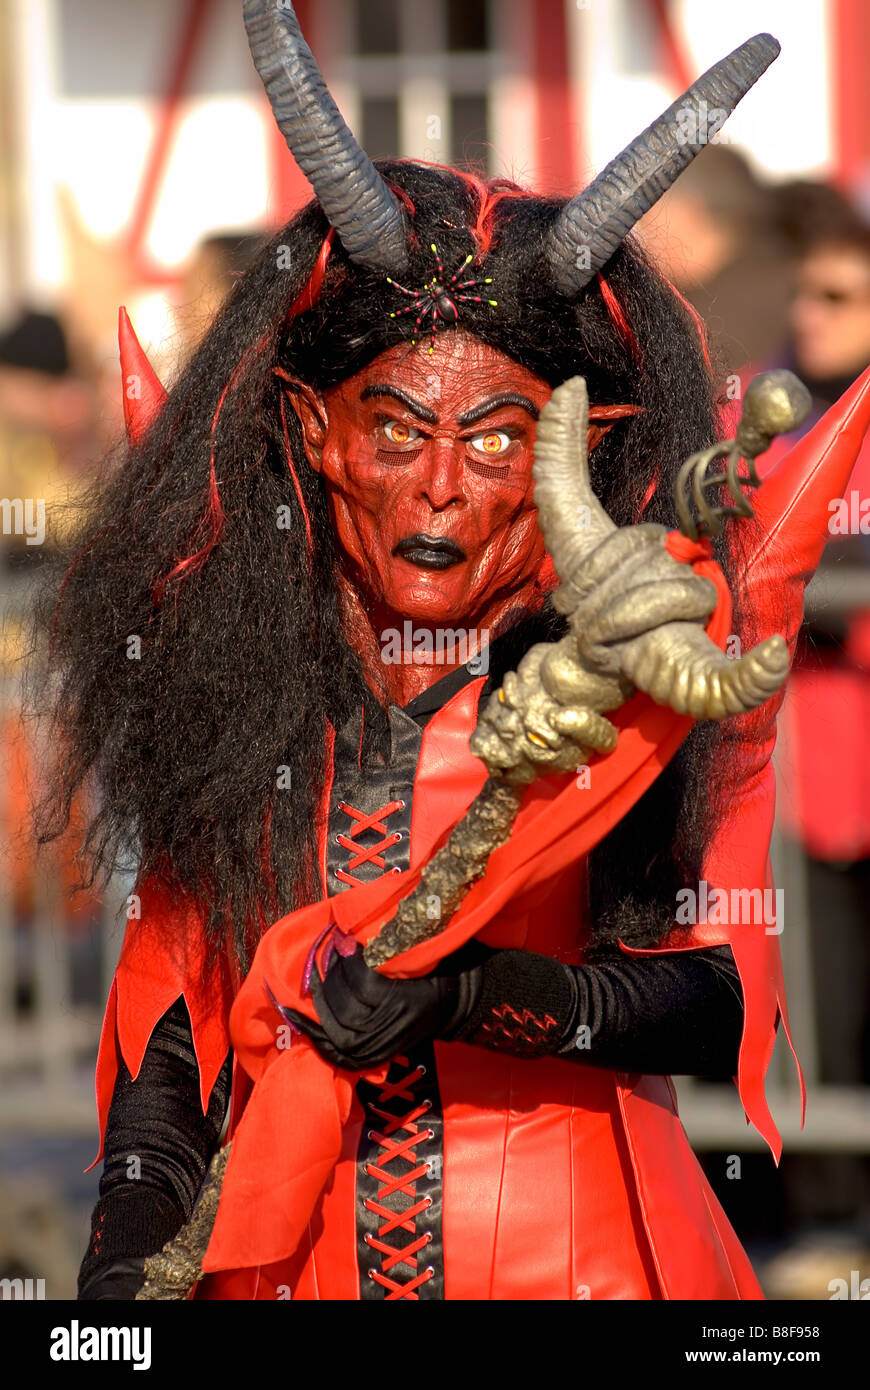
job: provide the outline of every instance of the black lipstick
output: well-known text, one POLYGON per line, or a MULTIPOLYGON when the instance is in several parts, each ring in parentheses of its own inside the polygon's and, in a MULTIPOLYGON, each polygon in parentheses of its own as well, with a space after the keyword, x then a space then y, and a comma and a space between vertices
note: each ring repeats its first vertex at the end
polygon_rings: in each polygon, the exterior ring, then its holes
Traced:
POLYGON ((422 533, 418 533, 399 542, 393 550, 393 555, 403 559, 422 568, 437 570, 444 570, 465 560, 466 554, 457 543, 445 537, 432 537, 422 533))

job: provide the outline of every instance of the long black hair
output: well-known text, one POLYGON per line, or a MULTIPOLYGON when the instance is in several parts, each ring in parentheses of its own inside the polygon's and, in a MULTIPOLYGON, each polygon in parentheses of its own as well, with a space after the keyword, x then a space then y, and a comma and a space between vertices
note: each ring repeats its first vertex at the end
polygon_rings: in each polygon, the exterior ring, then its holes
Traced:
MULTIPOLYGON (((336 237, 326 255, 328 224, 312 203, 277 234, 238 283, 141 444, 109 462, 85 502, 85 518, 43 597, 40 616, 57 738, 54 780, 38 821, 42 840, 60 832, 77 788, 91 782, 97 790, 85 847, 90 877, 132 859, 143 876, 158 872, 199 903, 214 949, 232 944, 244 969, 257 936, 274 918, 320 896, 316 833, 326 773, 326 720, 337 728, 362 704, 375 738, 383 717, 342 628, 335 548, 320 478, 307 465, 295 413, 285 407, 283 372, 324 388, 346 378, 413 332, 412 316, 390 318, 400 296, 380 276, 352 265, 336 237)), ((675 525, 671 488, 681 462, 716 436, 712 384, 697 330, 684 305, 629 241, 574 302, 557 293, 542 254, 545 231, 562 204, 442 168, 400 161, 377 165, 412 213, 409 286, 421 285, 433 274, 433 241, 450 273, 473 251, 469 276, 491 276, 497 305, 462 303, 459 325, 554 385, 581 372, 593 403, 636 403, 643 412, 615 424, 591 455, 593 486, 617 525, 642 519, 675 525)), ((590 857, 592 913, 597 941, 658 939, 673 920, 676 890, 697 876, 713 818, 708 786, 717 728, 698 724, 664 774, 590 857)))

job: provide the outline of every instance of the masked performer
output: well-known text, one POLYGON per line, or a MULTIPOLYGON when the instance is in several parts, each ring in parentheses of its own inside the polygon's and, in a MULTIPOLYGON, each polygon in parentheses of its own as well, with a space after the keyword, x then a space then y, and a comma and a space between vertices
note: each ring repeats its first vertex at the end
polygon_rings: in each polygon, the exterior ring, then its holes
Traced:
MULTIPOLYGON (((723 723, 676 717, 641 694, 607 719, 581 711, 557 728, 514 725, 547 774, 528 788, 512 833, 442 935, 374 971, 357 948, 389 917, 486 782, 486 768, 468 747, 480 712, 533 647, 561 640, 567 624, 532 498, 535 426, 555 387, 582 374, 591 404, 585 434, 594 489, 615 524, 675 525, 673 486, 682 461, 718 438, 713 384, 698 322, 625 234, 698 151, 680 117, 701 103, 727 114, 779 51, 761 35, 716 66, 573 201, 545 198, 444 167, 368 161, 335 110, 289 6, 248 0, 248 37, 281 130, 317 194, 244 275, 183 376, 166 397, 121 316, 130 454, 99 490, 51 613, 63 799, 92 776, 102 792, 88 847, 99 866, 133 851, 140 870, 103 1034, 96 1082, 106 1161, 79 1288, 82 1299, 134 1298, 148 1257, 186 1223, 228 1113, 232 1155, 197 1297, 225 1299, 730 1299, 762 1296, 749 1264, 683 1135, 670 1074, 736 1076, 745 1111, 779 1156, 762 1082, 784 1006, 777 926, 708 912, 679 922, 680 892, 714 885, 755 894, 768 887, 775 701, 723 723)), ((797 637, 803 585, 824 547, 827 500, 846 481, 870 408, 862 380, 755 495, 755 519, 731 524, 714 549, 735 601, 732 638, 797 637)), ((679 558, 711 567, 709 544, 679 558)))

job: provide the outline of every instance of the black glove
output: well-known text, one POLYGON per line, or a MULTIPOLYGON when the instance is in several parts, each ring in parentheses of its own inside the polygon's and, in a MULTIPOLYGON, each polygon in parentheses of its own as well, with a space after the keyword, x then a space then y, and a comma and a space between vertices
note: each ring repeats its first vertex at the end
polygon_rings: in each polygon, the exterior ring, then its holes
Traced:
POLYGON ((282 1015, 308 1036, 328 1062, 344 1070, 366 1070, 392 1058, 426 1040, 449 1038, 473 1013, 482 987, 484 964, 494 953, 474 942, 441 962, 433 973, 415 980, 393 980, 367 967, 360 947, 350 957, 334 953, 323 980, 315 966, 311 975, 311 991, 320 1024, 297 1012, 279 1005, 282 1015))
POLYGON ((145 1257, 121 1258, 99 1269, 94 1276, 79 1288, 77 1301, 133 1301, 143 1285, 145 1277, 144 1271, 145 1257))

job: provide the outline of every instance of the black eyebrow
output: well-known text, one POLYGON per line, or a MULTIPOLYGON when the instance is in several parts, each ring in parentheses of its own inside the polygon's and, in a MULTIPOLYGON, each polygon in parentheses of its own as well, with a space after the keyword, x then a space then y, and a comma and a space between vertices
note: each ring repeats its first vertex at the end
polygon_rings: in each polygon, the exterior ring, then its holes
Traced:
POLYGON ((521 395, 513 393, 506 393, 491 398, 463 414, 458 421, 459 426, 463 426, 475 423, 499 408, 510 405, 517 406, 527 411, 532 418, 538 420, 540 411, 531 401, 521 395))
POLYGON ((386 384, 375 384, 367 387, 363 390, 360 397, 361 401, 374 397, 389 397, 397 400, 413 412, 420 420, 434 425, 438 424, 438 417, 436 413, 413 398, 399 388, 386 384))

